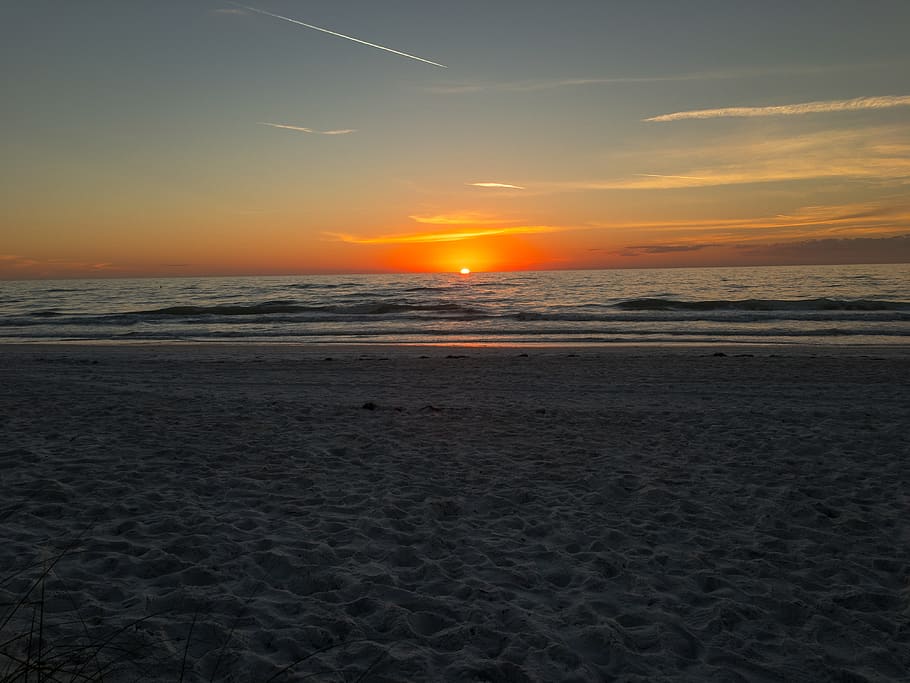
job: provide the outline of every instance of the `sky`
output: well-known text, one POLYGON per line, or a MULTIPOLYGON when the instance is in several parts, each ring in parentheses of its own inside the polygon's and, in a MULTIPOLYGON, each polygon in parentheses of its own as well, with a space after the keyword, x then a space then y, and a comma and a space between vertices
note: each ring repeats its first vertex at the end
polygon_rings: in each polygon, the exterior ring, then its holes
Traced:
POLYGON ((247 0, 0 0, 0 278, 172 276, 539 269, 910 262, 910 2, 904 0, 460 0, 247 0))

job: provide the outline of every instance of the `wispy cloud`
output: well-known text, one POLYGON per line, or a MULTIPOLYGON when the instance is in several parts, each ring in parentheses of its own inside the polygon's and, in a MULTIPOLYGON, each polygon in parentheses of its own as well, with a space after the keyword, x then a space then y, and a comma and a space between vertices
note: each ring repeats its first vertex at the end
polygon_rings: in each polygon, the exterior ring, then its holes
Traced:
POLYGON ((438 94, 461 94, 490 91, 521 92, 527 92, 547 90, 556 88, 633 83, 663 82, 681 80, 691 80, 687 77, 609 77, 607 78, 571 78, 544 80, 533 80, 506 82, 466 83, 434 86, 426 87, 426 91, 438 94))
POLYGON ((333 238, 347 243, 373 245, 392 244, 437 243, 459 241, 478 238, 508 235, 549 233, 563 231, 571 228, 555 226, 513 226, 509 227, 485 228, 452 232, 395 234, 369 237, 359 236, 342 233, 325 233, 333 238))
POLYGON ((437 225, 497 225, 514 222, 510 220, 478 213, 471 212, 460 214, 420 215, 412 215, 408 217, 419 223, 437 225))
POLYGON ((706 178, 697 176, 673 175, 648 173, 637 173, 633 176, 647 178, 672 179, 682 180, 701 181, 706 180, 706 178))
POLYGON ((765 67, 719 70, 649 76, 570 77, 550 79, 535 79, 512 81, 445 84, 426 88, 426 91, 439 94, 465 94, 490 91, 513 92, 530 92, 561 88, 676 82, 720 80, 729 80, 787 74, 808 74, 862 68, 872 65, 846 65, 842 66, 799 66, 765 67))
POLYGON ((525 190, 525 187, 512 184, 493 182, 474 182, 470 183, 467 183, 467 185, 475 187, 491 189, 504 189, 525 190))
POLYGON ((237 3, 232 3, 238 7, 253 12, 302 26, 314 30, 328 34, 394 54, 442 68, 448 68, 446 65, 417 56, 363 40, 291 18, 237 3))
POLYGON ((284 129, 311 134, 326 135, 345 135, 357 132, 357 129, 316 130, 311 128, 291 125, 265 122, 257 122, 257 125, 267 126, 280 129, 284 129))
POLYGON ((56 261, 44 260, 44 261, 20 255, 0 255, 0 264, 8 268, 21 269, 26 269, 45 264, 56 263, 56 261))
POLYGON ((0 276, 5 268, 9 274, 35 275, 47 275, 75 273, 92 273, 122 270, 109 262, 95 262, 77 261, 55 258, 34 258, 18 255, 0 255, 0 276))
MULTIPOLYGON (((831 129, 796 135, 775 135, 763 130, 761 137, 749 138, 734 137, 713 143, 687 144, 679 148, 662 147, 649 153, 641 152, 627 163, 651 166, 656 171, 617 178, 541 182, 536 185, 541 189, 551 191, 618 190, 650 190, 691 188, 836 178, 888 185, 905 185, 910 182, 910 126, 881 126, 852 129, 831 129)), ((619 157, 617 166, 626 161, 619 157)))
POLYGON ((910 177, 910 159, 883 160, 858 158, 830 165, 816 164, 810 159, 791 159, 773 163, 737 166, 696 171, 699 175, 683 176, 655 174, 624 180, 570 184, 576 189, 613 189, 636 190, 676 189, 811 180, 830 178, 846 178, 875 181, 903 181, 910 177))
POLYGON ((648 221, 628 223, 598 223, 591 226, 623 233, 634 233, 640 241, 644 235, 653 237, 653 245, 645 239, 638 243, 645 246, 626 247, 641 253, 668 253, 672 251, 686 251, 703 245, 718 246, 734 244, 766 243, 770 240, 818 239, 872 236, 883 238, 910 232, 910 204, 898 200, 838 205, 818 205, 800 207, 785 214, 723 219, 648 221), (656 247, 670 247, 663 251, 652 251, 656 247))
POLYGON ((885 109, 899 107, 910 106, 910 95, 895 96, 862 97, 844 100, 819 101, 784 105, 749 107, 736 107, 683 111, 642 119, 647 122, 666 122, 690 119, 707 119, 737 117, 757 117, 802 115, 806 114, 885 109))
POLYGON ((245 10, 237 8, 220 8, 211 10, 211 13, 215 14, 228 15, 246 15, 247 13, 245 10))

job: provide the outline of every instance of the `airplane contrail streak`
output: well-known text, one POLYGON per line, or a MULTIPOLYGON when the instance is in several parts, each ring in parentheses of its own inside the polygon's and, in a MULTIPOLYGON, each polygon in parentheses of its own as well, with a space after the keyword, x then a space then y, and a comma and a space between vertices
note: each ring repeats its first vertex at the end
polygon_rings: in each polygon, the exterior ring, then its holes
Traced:
POLYGON ((324 28, 309 24, 298 20, 234 2, 230 2, 238 7, 260 14, 286 21, 335 36, 411 59, 442 68, 448 68, 447 66, 436 62, 390 48, 369 42, 324 28))
POLYGON ((358 132, 354 129, 314 130, 316 129, 285 124, 281 124, 266 122, 257 122, 258 125, 262 125, 280 129, 284 129, 312 134, 327 135, 343 135, 358 132))

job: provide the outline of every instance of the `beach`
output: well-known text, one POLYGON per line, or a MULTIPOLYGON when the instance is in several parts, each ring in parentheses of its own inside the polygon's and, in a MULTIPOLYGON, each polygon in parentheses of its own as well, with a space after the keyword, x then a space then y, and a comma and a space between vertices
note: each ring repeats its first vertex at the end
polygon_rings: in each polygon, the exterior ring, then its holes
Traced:
POLYGON ((907 347, 713 346, 526 346, 522 347, 249 345, 207 344, 11 344, 0 346, 0 643, 0 676, 33 657, 111 680, 540 681, 907 681, 910 668, 910 351, 907 347), (26 646, 40 610, 41 657, 26 646))

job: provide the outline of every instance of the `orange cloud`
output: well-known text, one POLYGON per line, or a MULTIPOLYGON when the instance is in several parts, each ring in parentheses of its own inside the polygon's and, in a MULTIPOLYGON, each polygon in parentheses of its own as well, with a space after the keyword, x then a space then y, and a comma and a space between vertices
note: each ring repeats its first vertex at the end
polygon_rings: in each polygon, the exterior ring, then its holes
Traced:
POLYGON ((839 178, 893 184, 905 184, 910 181, 910 158, 908 154, 910 130, 906 125, 855 129, 833 129, 798 135, 763 135, 759 138, 656 150, 650 159, 640 156, 635 160, 636 164, 649 164, 654 171, 633 174, 623 178, 558 182, 550 182, 541 186, 553 190, 651 190, 707 187, 832 178, 839 178))
POLYGON ((412 215, 408 217, 419 223, 425 224, 442 225, 494 225, 515 222, 510 220, 477 213, 465 213, 461 214, 419 215, 412 215))
POLYGON ((0 255, 0 278, 5 277, 13 278, 26 277, 62 277, 92 275, 107 272, 118 272, 122 269, 109 262, 97 262, 70 260, 61 258, 33 258, 16 255, 0 255))
POLYGON ((786 214, 739 219, 686 220, 604 224, 595 224, 594 227, 662 233, 690 233, 693 240, 703 240, 708 233, 713 236, 728 235, 736 239, 744 239, 744 234, 756 232, 779 237, 789 229, 796 237, 818 232, 844 234, 898 234, 910 230, 910 206, 880 204, 872 202, 841 205, 817 206, 805 206, 786 214))
POLYGON ((816 113, 827 113, 849 111, 873 110, 897 107, 910 106, 910 96, 896 96, 861 97, 845 100, 811 102, 772 106, 736 107, 683 111, 642 119, 647 122, 665 122, 689 119, 706 119, 736 117, 757 117, 802 115, 816 113))
POLYGON ((451 242, 494 236, 538 234, 563 231, 570 228, 555 226, 514 226, 510 227, 486 228, 454 232, 424 233, 395 234, 372 237, 362 237, 354 235, 341 233, 325 233, 334 238, 348 243, 380 245, 387 244, 409 244, 451 242))
POLYGON ((652 266, 774 264, 774 254, 780 254, 780 263, 796 263, 798 258, 807 263, 855 262, 899 262, 906 259, 906 237, 910 232, 910 205, 885 202, 868 202, 838 205, 809 205, 775 215, 735 218, 677 220, 592 224, 603 231, 587 238, 589 257, 576 253, 576 262, 589 261, 592 266, 618 265, 640 259, 652 266), (782 245, 803 243, 815 246, 791 250, 784 249, 782 245), (846 244, 858 247, 856 254, 848 258, 846 244))

